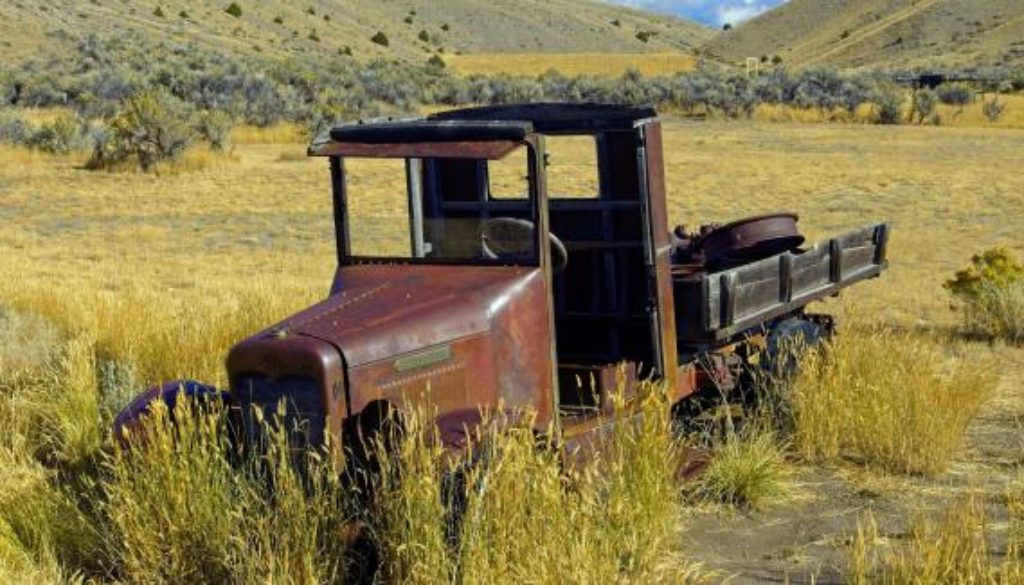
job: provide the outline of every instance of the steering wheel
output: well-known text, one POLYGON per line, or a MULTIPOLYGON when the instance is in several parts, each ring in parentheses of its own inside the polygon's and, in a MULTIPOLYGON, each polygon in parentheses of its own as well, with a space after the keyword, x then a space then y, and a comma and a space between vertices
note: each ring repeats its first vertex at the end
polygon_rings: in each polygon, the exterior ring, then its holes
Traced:
MULTIPOLYGON (((526 257, 531 254, 535 230, 533 222, 524 219, 505 217, 486 219, 481 228, 481 246, 484 257, 491 259, 505 259, 512 260, 526 257)), ((552 271, 555 275, 564 269, 568 261, 568 255, 565 245, 557 236, 549 232, 549 237, 551 249, 552 271)))

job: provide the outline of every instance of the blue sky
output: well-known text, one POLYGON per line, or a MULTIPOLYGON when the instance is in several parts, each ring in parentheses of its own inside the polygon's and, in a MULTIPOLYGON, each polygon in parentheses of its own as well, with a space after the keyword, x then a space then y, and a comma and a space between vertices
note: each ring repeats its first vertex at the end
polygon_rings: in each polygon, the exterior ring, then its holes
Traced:
POLYGON ((615 3, 672 14, 692 19, 710 26, 719 27, 726 23, 736 24, 753 17, 787 0, 609 0, 615 3))

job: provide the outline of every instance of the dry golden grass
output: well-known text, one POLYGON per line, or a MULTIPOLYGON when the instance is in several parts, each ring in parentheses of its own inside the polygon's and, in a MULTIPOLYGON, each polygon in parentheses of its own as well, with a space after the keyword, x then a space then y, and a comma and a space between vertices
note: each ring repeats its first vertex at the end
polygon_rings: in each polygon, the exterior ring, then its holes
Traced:
POLYGON ((298 124, 283 122, 272 126, 264 127, 244 125, 232 129, 231 140, 233 144, 242 145, 281 144, 303 144, 307 142, 309 132, 298 124))
POLYGON ((587 75, 616 77, 633 68, 646 76, 668 75, 693 70, 696 66, 696 59, 693 55, 681 53, 581 53, 471 53, 444 57, 446 65, 460 75, 471 75, 476 74, 491 75, 499 73, 520 76, 536 76, 552 69, 566 75, 587 75))
MULTIPOLYGON (((942 104, 938 105, 936 112, 939 117, 939 125, 956 128, 979 128, 1024 129, 1024 94, 999 95, 999 101, 1006 104, 1006 109, 1001 118, 994 122, 988 121, 983 112, 983 101, 979 98, 975 103, 967 105, 963 108, 942 104)), ((825 112, 815 109, 801 109, 783 105, 761 104, 756 108, 754 119, 767 122, 801 122, 805 123, 838 122, 857 124, 870 124, 875 122, 874 106, 869 105, 861 106, 852 114, 844 110, 825 112)), ((909 102, 905 109, 904 120, 909 118, 909 102)))
MULTIPOLYGON (((320 159, 292 160, 290 155, 304 151, 303 145, 240 145, 231 165, 160 177, 133 173, 92 173, 80 170, 82 160, 4 149, 5 160, 17 160, 0 168, 0 214, 5 219, 0 238, 3 297, 38 306, 50 302, 84 304, 93 297, 128 298, 132 295, 158 299, 168 329, 187 326, 186 307, 231 307, 256 286, 281 290, 279 311, 295 309, 327 289, 334 265, 327 166, 320 159)), ((804 230, 813 238, 876 219, 893 221, 892 268, 882 279, 857 287, 849 292, 874 316, 901 326, 952 326, 956 321, 940 285, 976 251, 1002 244, 1021 249, 1019 234, 1024 227, 1024 186, 1013 153, 1024 151, 1024 135, 1011 131, 968 128, 694 122, 667 122, 665 136, 670 220, 688 225, 781 209, 800 212, 804 230)), ((594 149, 587 140, 552 141, 552 193, 581 193, 593 188, 594 177, 587 162, 594 149)), ((353 203, 391 222, 405 220, 397 204, 403 199, 371 167, 364 196, 353 196, 353 203)), ((140 318, 138 329, 148 329, 156 322, 140 318)))
POLYGON ((868 467, 902 473, 934 475, 944 470, 960 443, 967 427, 991 392, 996 380, 995 364, 944 355, 935 341, 913 335, 893 333, 880 328, 850 327, 819 354, 810 354, 793 386, 794 441, 797 451, 812 461, 847 459, 868 467))
MULTIPOLYGON (((11 473, 43 473, 31 463, 40 453, 64 466, 85 468, 93 464, 108 409, 124 399, 118 394, 63 393, 95 383, 103 371, 125 371, 120 384, 130 390, 150 381, 189 375, 223 385, 223 355, 232 342, 324 295, 335 267, 327 170, 322 159, 294 160, 302 144, 239 144, 229 165, 164 175, 86 172, 77 157, 52 157, 10 150, 17 163, 0 166, 0 301, 46 317, 68 336, 43 360, 49 373, 27 385, 0 412, 0 427, 16 430, 3 448, 12 454, 11 473), (40 440, 37 429, 45 429, 54 439, 40 440)), ((1024 182, 1015 153, 1024 151, 1024 134, 1008 130, 940 127, 890 127, 739 122, 669 122, 664 129, 670 219, 691 225, 781 209, 799 211, 803 228, 813 239, 875 219, 892 220, 891 268, 882 279, 861 285, 848 292, 865 314, 898 329, 951 330, 957 323, 941 284, 976 251, 1002 244, 1019 247, 1024 226, 1024 182)), ((353 206, 390 226, 403 219, 395 179, 371 165, 353 195, 353 206)), ((24 542, 62 542, 60 533, 37 535, 20 527, 11 537, 0 524, 0 550, 13 541, 11 559, 33 550, 22 574, 60 575, 63 562, 24 542)), ((594 146, 583 139, 552 144, 552 165, 567 163, 563 190, 578 193, 594 187, 586 159, 594 146)), ((49 486, 48 507, 26 518, 58 518, 63 495, 45 480, 23 489, 49 486)), ((383 246, 406 236, 403 229, 378 233, 383 246)), ((71 540, 61 551, 90 551, 93 544, 71 540)), ((3 492, 25 477, 0 477, 3 492)))
POLYGON ((851 547, 847 572, 847 581, 858 585, 870 583, 901 585, 943 583, 959 583, 1007 585, 1024 581, 1024 558, 1021 553, 1021 496, 1017 488, 1007 495, 1009 518, 1000 552, 993 552, 995 529, 987 511, 984 496, 974 493, 958 499, 947 509, 937 514, 921 513, 905 541, 887 541, 880 534, 875 518, 869 514, 859 525, 851 547))

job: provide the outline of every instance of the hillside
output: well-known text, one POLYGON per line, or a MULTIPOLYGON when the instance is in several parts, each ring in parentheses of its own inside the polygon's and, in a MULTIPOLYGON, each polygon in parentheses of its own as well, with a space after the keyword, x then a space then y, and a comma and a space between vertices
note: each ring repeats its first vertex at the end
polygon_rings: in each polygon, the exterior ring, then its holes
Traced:
POLYGON ((1018 65, 1024 63, 1024 0, 791 0, 785 4, 731 30, 721 32, 704 47, 709 53, 730 61, 741 61, 745 58, 779 55, 786 64, 796 67, 826 64, 844 67, 873 66, 896 67, 937 67, 1018 65))
POLYGON ((447 0, 443 2, 404 0, 311 0, 307 2, 273 3, 237 0, 239 15, 228 14, 229 0, 153 0, 142 2, 122 0, 24 0, 0 2, 0 56, 6 64, 34 58, 62 57, 85 37, 140 39, 152 42, 190 42, 221 51, 250 54, 288 55, 318 53, 328 56, 350 51, 358 58, 386 57, 425 61, 431 54, 571 52, 630 53, 688 50, 708 40, 714 32, 696 23, 589 0, 447 0), (380 31, 387 37, 387 47, 370 40, 380 31))

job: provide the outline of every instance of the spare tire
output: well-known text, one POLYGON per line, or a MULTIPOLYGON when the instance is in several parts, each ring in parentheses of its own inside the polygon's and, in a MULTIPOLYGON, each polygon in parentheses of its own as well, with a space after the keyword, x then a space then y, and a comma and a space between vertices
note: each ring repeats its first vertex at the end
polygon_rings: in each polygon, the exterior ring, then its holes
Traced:
POLYGON ((718 227, 709 232, 701 238, 700 244, 707 266, 712 270, 726 269, 797 249, 806 240, 797 229, 798 214, 783 212, 751 217, 729 223, 718 227))

